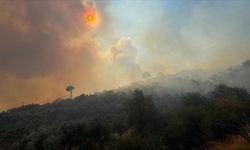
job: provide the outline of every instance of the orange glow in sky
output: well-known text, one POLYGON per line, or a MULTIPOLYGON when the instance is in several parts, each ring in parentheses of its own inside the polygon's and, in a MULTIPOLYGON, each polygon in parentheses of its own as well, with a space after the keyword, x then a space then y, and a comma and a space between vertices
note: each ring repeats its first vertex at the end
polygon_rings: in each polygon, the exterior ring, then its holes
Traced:
POLYGON ((92 16, 88 16, 88 20, 91 21, 92 21, 93 17, 92 16))
POLYGON ((97 17, 95 12, 85 12, 84 15, 83 14, 85 24, 90 25, 88 26, 92 26, 96 24, 97 20, 96 21, 97 17))

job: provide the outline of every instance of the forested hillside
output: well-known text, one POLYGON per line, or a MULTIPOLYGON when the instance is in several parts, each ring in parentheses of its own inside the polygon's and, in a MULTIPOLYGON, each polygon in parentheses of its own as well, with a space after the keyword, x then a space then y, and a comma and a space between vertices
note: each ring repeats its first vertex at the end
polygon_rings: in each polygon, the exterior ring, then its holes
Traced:
POLYGON ((11 109, 0 114, 0 147, 5 150, 28 149, 50 150, 63 149, 101 149, 124 150, 168 149, 172 150, 185 149, 209 149, 213 148, 215 144, 210 144, 213 140, 218 142, 229 136, 238 136, 248 143, 250 142, 249 130, 250 116, 250 95, 245 89, 223 85, 216 85, 213 90, 205 94, 197 92, 184 93, 180 95, 167 95, 159 97, 145 94, 140 90, 136 90, 131 93, 114 91, 107 91, 91 95, 81 95, 73 99, 57 100, 52 103, 43 105, 33 104, 22 106, 18 108, 11 109))
POLYGON ((250 149, 250 134, 249 130, 250 116, 250 105, 249 84, 247 78, 250 74, 250 68, 249 61, 245 61, 242 65, 237 66, 215 75, 208 74, 202 70, 192 71, 185 71, 172 75, 165 75, 161 74, 155 77, 148 76, 144 79, 129 86, 113 90, 105 91, 93 94, 83 94, 74 98, 62 99, 58 99, 50 103, 44 104, 29 104, 7 110, 0 113, 0 146, 2 150, 31 149, 47 150, 76 149, 83 149, 140 150, 144 150, 167 149, 171 150, 210 149, 221 149, 224 147, 236 149, 250 149))

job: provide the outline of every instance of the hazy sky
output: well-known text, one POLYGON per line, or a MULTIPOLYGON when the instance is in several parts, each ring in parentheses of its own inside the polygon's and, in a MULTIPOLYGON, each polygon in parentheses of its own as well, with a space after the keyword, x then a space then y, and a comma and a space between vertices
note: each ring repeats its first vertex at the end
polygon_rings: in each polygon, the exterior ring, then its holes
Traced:
POLYGON ((250 58, 250 0, 167 0, 163 1, 151 0, 67 0, 0 0, 0 7, 0 110, 26 103, 42 103, 51 101, 59 97, 64 98, 68 96, 64 88, 69 84, 73 84, 76 88, 74 95, 110 89, 129 84, 141 78, 143 72, 147 71, 154 75, 160 72, 165 73, 174 73, 182 70, 199 69, 215 72, 238 64, 250 58), (95 22, 91 25, 86 22, 85 15, 94 11, 95 22))

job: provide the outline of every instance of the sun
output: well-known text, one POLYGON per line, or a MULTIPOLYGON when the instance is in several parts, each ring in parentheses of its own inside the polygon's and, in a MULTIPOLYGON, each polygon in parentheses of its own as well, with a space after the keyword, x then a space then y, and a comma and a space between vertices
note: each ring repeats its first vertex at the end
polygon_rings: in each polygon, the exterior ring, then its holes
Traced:
POLYGON ((88 21, 92 21, 93 19, 93 15, 92 17, 91 15, 87 17, 88 21))
POLYGON ((96 25, 97 21, 97 16, 95 12, 85 12, 84 15, 83 14, 85 24, 89 26, 93 26, 96 25))

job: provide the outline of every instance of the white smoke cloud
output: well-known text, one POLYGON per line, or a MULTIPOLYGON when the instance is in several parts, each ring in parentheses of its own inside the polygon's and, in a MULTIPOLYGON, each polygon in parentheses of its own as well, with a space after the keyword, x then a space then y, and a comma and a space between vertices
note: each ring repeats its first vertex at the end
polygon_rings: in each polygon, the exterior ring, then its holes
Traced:
POLYGON ((135 81, 141 77, 142 71, 140 66, 137 62, 137 56, 138 50, 131 39, 128 37, 121 37, 118 42, 111 46, 111 47, 108 51, 108 55, 110 59, 111 62, 110 67, 113 69, 110 69, 114 71, 118 74, 119 78, 130 82, 135 81))

